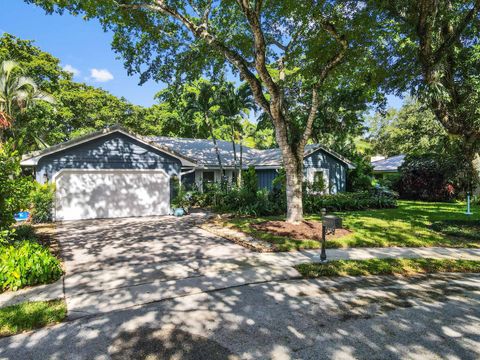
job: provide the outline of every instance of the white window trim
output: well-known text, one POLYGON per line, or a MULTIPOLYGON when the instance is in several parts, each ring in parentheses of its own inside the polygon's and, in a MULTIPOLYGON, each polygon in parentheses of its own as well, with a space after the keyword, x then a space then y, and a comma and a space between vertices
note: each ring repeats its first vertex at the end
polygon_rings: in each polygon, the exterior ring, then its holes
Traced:
POLYGON ((323 176, 325 184, 325 190, 322 194, 330 194, 330 184, 329 169, 327 168, 314 167, 310 167, 306 169, 307 174, 306 179, 309 184, 313 184, 314 180, 314 174, 319 171, 323 172, 323 176))

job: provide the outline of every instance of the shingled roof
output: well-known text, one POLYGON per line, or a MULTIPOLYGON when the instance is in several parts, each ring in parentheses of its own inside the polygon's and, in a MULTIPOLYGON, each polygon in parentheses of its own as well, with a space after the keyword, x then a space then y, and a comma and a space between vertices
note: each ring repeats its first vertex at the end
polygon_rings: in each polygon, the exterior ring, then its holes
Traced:
POLYGON ((371 164, 373 167, 373 171, 376 172, 397 172, 399 167, 403 164, 405 157, 405 155, 401 154, 402 155, 398 155, 384 159, 371 162, 371 164))
MULTIPOLYGON (((114 132, 119 132, 142 142, 157 149, 162 150, 181 160, 183 165, 188 167, 193 166, 218 167, 218 162, 216 152, 212 140, 204 139, 179 138, 165 137, 145 137, 130 133, 126 129, 116 126, 96 132, 38 151, 24 155, 21 164, 25 166, 29 166, 36 165, 41 157, 78 145, 114 132)), ((282 167, 282 156, 279 148, 263 150, 254 149, 243 145, 243 162, 244 166, 268 167, 282 167)), ((217 144, 219 148, 222 165, 226 167, 232 167, 235 165, 234 158, 233 146, 231 142, 221 140, 217 140, 217 144)), ((310 144, 305 147, 305 157, 320 149, 324 151, 344 163, 350 168, 355 168, 352 163, 340 155, 326 148, 319 144, 310 144)), ((237 158, 240 154, 240 145, 236 144, 237 158)))
MULTIPOLYGON (((154 137, 152 141, 172 149, 187 157, 195 159, 197 164, 207 166, 218 166, 218 160, 212 140, 202 139, 181 138, 161 137, 154 137)), ((243 163, 245 166, 268 167, 281 167, 283 162, 281 152, 279 148, 262 150, 254 149, 243 145, 243 163)), ((219 151, 223 166, 234 166, 234 162, 233 143, 221 140, 217 140, 219 151)), ((310 144, 305 146, 305 157, 320 149, 324 151, 344 163, 350 168, 354 168, 354 165, 348 160, 342 156, 331 150, 326 148, 319 144, 310 144)), ((236 144, 237 157, 240 151, 240 145, 236 144)))
MULTIPOLYGON (((150 141, 174 150, 182 154, 187 157, 195 159, 198 165, 209 166, 218 166, 218 162, 216 152, 212 140, 204 139, 181 138, 163 137, 152 137, 150 141)), ((233 146, 231 142, 221 140, 217 140, 217 145, 219 149, 222 165, 229 167, 230 166, 234 166, 234 157, 233 146)), ((243 160, 244 164, 248 164, 251 160, 257 156, 258 150, 243 146, 243 160)), ((240 145, 236 144, 237 157, 240 153, 240 145)))

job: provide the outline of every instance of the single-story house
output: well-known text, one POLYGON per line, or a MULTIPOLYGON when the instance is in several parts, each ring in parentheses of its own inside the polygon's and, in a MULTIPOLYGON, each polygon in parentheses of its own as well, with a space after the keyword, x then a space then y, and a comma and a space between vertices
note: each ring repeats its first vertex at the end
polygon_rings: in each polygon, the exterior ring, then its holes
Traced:
MULTIPOLYGON (((133 134, 120 127, 112 127, 25 155, 21 162, 22 167, 32 170, 38 183, 52 182, 56 184, 54 216, 56 220, 68 220, 159 215, 169 214, 174 181, 180 180, 185 185, 196 185, 200 188, 205 181, 221 181, 221 176, 216 153, 211 140, 158 137, 144 137, 133 134)), ((310 181, 322 175, 329 193, 345 191, 347 170, 354 167, 352 163, 338 154, 318 144, 306 146, 304 159, 306 179, 310 181)), ((259 187, 271 189, 273 180, 282 166, 280 149, 260 150, 243 146, 243 167, 255 166, 259 187)), ((227 180, 231 181, 236 177, 233 149, 231 142, 218 141, 222 163, 227 180)), ((241 147, 237 145, 237 157, 241 147)))
POLYGON ((385 175, 394 174, 398 173, 400 167, 403 163, 405 158, 405 154, 398 155, 386 158, 382 158, 375 160, 371 162, 373 169, 374 176, 377 178, 384 177, 385 175))

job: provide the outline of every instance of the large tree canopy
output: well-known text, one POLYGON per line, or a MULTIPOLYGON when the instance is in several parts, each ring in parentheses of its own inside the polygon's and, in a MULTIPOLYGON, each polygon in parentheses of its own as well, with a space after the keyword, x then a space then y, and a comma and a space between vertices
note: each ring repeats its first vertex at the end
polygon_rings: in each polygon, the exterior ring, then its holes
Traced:
POLYGON ((389 80, 386 85, 391 89, 400 92, 408 90, 415 94, 428 105, 438 120, 450 134, 461 137, 465 164, 469 165, 477 152, 480 145, 480 64, 480 46, 479 42, 480 26, 480 0, 406 0, 402 1, 390 0, 375 1, 369 1, 373 8, 380 9, 379 19, 391 19, 388 40, 390 45, 389 80))
POLYGON ((303 147, 310 138, 317 114, 328 99, 325 95, 330 89, 339 89, 346 84, 357 83, 363 86, 365 94, 373 95, 370 89, 377 89, 371 69, 376 63, 373 54, 379 49, 375 45, 380 38, 374 25, 378 23, 368 8, 356 1, 294 1, 230 0, 224 1, 202 0, 101 0, 65 1, 43 0, 27 0, 44 7, 48 12, 67 10, 73 14, 81 14, 87 18, 98 18, 105 28, 114 32, 113 48, 123 55, 128 72, 140 72, 143 82, 150 78, 170 82, 178 82, 187 77, 209 73, 215 75, 228 64, 250 87, 257 104, 268 116, 274 125, 277 142, 282 152, 287 177, 287 221, 296 222, 302 219, 303 147))
POLYGON ((451 150, 452 141, 443 127, 438 121, 430 109, 426 106, 413 99, 408 99, 400 109, 388 109, 385 114, 377 113, 367 119, 369 130, 368 135, 373 147, 373 152, 379 154, 387 156, 394 156, 400 154, 413 154, 442 153, 451 150))
MULTIPOLYGON (((55 99, 55 105, 40 101, 27 108, 16 116, 14 123, 6 132, 7 137, 14 136, 18 149, 23 152, 37 149, 42 142, 53 145, 83 134, 102 129, 108 126, 119 124, 139 134, 151 136, 166 136, 200 138, 208 138, 211 134, 200 117, 190 117, 185 114, 186 95, 194 90, 198 81, 181 85, 172 85, 159 92, 156 97, 159 103, 149 107, 144 107, 133 105, 123 98, 119 98, 102 89, 73 81, 72 75, 61 68, 59 59, 35 46, 33 42, 20 39, 6 33, 0 37, 0 61, 14 59, 19 65, 23 74, 29 77, 42 89, 52 93, 55 99)), ((244 118, 242 128, 249 145, 264 144, 271 145, 271 141, 267 141, 262 137, 253 139, 252 135, 254 126, 244 118)), ((220 122, 213 132, 218 139, 231 140, 231 126, 220 122)), ((229 82, 221 86, 233 86, 229 82)))

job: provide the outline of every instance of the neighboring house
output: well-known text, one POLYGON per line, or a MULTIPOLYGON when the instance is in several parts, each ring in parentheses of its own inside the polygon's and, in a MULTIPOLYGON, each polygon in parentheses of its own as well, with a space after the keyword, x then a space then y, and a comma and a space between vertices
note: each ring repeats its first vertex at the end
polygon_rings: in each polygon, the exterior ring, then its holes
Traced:
MULTIPOLYGON (((39 183, 52 182, 56 183, 55 220, 68 220, 158 215, 168 214, 174 185, 179 179, 187 186, 196 184, 200 189, 205 182, 222 180, 216 154, 211 140, 158 137, 147 138, 132 134, 119 127, 114 127, 68 141, 24 156, 21 163, 22 167, 32 169, 39 183)), ((328 193, 345 192, 347 171, 354 166, 345 158, 319 145, 308 145, 305 150, 304 164, 307 181, 312 181, 320 176, 324 178, 328 193)), ((280 149, 262 150, 253 149, 243 146, 243 168, 254 165, 258 178, 260 187, 271 189, 273 180, 282 166, 280 149)), ((227 180, 231 182, 235 179, 233 147, 230 142, 218 141, 223 166, 227 180)), ((237 157, 241 147, 237 144, 237 157)))
POLYGON ((399 168, 403 163, 406 156, 402 154, 391 157, 375 160, 371 162, 373 169, 374 176, 378 178, 383 177, 390 174, 395 174, 399 172, 399 168))

